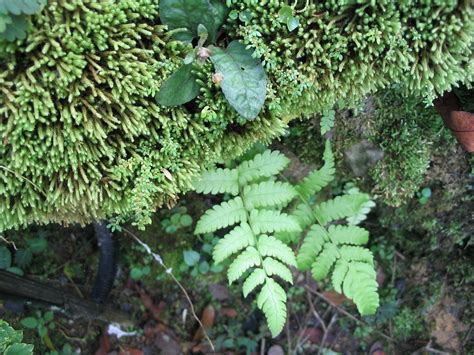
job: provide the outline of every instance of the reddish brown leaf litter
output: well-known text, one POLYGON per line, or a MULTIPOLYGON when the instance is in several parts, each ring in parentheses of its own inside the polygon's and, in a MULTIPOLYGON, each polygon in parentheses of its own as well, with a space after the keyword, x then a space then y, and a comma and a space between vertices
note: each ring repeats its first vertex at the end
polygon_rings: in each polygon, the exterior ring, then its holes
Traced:
POLYGON ((474 113, 467 112, 462 110, 461 103, 457 95, 452 92, 444 94, 442 97, 435 100, 434 104, 437 111, 441 115, 446 126, 451 130, 465 150, 469 152, 474 152, 474 113))

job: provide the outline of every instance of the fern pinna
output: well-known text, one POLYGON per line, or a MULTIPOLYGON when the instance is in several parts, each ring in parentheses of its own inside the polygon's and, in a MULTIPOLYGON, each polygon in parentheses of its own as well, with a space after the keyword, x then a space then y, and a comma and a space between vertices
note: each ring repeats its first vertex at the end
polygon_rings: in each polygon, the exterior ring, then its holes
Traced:
POLYGON ((374 204, 367 194, 360 193, 357 188, 353 188, 342 195, 321 203, 310 205, 311 198, 329 184, 334 178, 334 159, 329 141, 327 141, 324 156, 325 163, 322 168, 311 173, 296 187, 304 207, 300 206, 295 210, 294 214, 300 222, 301 227, 308 231, 300 248, 297 258, 298 268, 303 271, 311 269, 312 275, 316 280, 323 280, 332 271, 331 279, 334 289, 338 292, 353 300, 362 315, 374 314, 379 305, 378 288, 372 253, 361 245, 367 244, 369 234, 367 230, 357 226, 366 216, 374 204))
POLYGON ((286 293, 274 276, 292 284, 292 275, 288 266, 296 266, 296 258, 292 249, 270 234, 277 232, 299 232, 300 227, 296 219, 280 211, 298 194, 291 184, 274 180, 275 175, 285 168, 289 161, 286 157, 278 152, 268 150, 255 156, 252 160, 245 161, 234 169, 219 169, 205 173, 194 183, 196 191, 204 193, 225 193, 235 196, 207 211, 198 222, 195 230, 197 234, 213 232, 219 229, 236 225, 233 229, 218 242, 213 251, 213 259, 218 263, 238 253, 228 269, 228 277, 230 284, 244 275, 243 292, 245 297, 259 286, 261 286, 257 299, 257 305, 264 312, 272 335, 276 337, 281 331, 286 321, 286 293))

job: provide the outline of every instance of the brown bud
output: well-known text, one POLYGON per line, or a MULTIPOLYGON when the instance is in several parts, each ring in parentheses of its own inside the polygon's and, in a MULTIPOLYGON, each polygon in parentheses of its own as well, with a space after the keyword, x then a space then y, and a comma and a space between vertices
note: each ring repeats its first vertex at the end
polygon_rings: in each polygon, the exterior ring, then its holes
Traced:
POLYGON ((218 72, 219 73, 215 73, 212 75, 212 79, 215 84, 219 86, 223 79, 224 79, 224 75, 223 74, 218 72))

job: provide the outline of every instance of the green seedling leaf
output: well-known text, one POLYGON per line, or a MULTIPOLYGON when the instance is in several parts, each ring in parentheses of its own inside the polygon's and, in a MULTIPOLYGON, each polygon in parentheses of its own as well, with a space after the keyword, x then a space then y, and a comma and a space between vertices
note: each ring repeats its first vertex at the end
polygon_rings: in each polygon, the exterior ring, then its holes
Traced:
POLYGON ((184 251, 183 253, 185 264, 191 267, 195 265, 199 262, 200 258, 200 254, 198 252, 191 250, 187 251, 184 251))
POLYGON ((244 22, 245 23, 249 22, 252 18, 253 17, 251 12, 247 10, 246 10, 239 13, 239 17, 240 21, 244 22))
POLYGON ((221 73, 223 78, 220 84, 226 98, 232 107, 243 117, 247 119, 252 119, 256 118, 264 104, 266 96, 267 77, 260 61, 252 57, 253 52, 237 41, 232 41, 225 51, 219 48, 213 48, 211 59, 215 67, 216 73, 221 73))
POLYGON ((164 106, 179 106, 192 100, 198 96, 200 88, 196 81, 196 77, 192 72, 193 65, 189 64, 185 64, 181 67, 166 80, 160 89, 156 97, 158 103, 164 106))
POLYGON ((293 18, 293 9, 289 6, 285 5, 280 9, 278 13, 279 19, 282 22, 287 22, 292 16, 293 18))
POLYGON ((33 354, 33 349, 34 349, 33 345, 21 343, 17 343, 17 344, 10 345, 6 350, 4 354, 5 355, 28 355, 33 354))
POLYGON ((39 238, 35 238, 28 241, 29 247, 29 248, 33 254, 37 254, 41 253, 47 249, 48 244, 46 239, 41 237, 37 237, 39 238))
POLYGON ((29 329, 35 329, 38 325, 38 321, 36 318, 32 317, 27 317, 23 319, 20 322, 23 326, 29 329))
POLYGON ((10 251, 7 247, 3 246, 0 246, 0 269, 7 269, 11 266, 12 260, 11 252, 10 251))
POLYGON ((44 319, 48 322, 52 321, 54 317, 54 313, 51 311, 47 311, 44 315, 44 319))
POLYGON ((232 10, 229 14, 229 18, 233 20, 236 20, 239 16, 239 12, 236 10, 232 10))
MULTIPOLYGON (((160 18, 163 24, 167 25, 169 30, 183 29, 183 31, 177 32, 172 36, 177 39, 186 42, 190 42, 194 38, 198 36, 198 27, 201 23, 208 30, 210 42, 215 42, 217 31, 222 15, 220 6, 211 4, 210 0, 161 0, 160 5, 160 18)), ((212 3, 218 3, 216 0, 212 3)))
POLYGON ((287 27, 290 32, 291 32, 296 29, 299 25, 299 20, 297 18, 293 17, 291 17, 287 22, 287 27))
POLYGON ((15 263, 18 267, 23 268, 27 267, 31 262, 32 260, 32 254, 31 250, 27 249, 18 249, 15 253, 15 258, 14 256, 15 263))
POLYGON ((187 214, 180 216, 180 223, 183 227, 187 227, 191 226, 193 221, 191 216, 187 214))

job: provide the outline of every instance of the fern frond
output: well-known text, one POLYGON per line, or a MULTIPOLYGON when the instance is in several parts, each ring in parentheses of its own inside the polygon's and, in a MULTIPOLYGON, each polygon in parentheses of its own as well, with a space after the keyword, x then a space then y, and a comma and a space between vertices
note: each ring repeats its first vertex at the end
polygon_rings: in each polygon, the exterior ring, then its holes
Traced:
POLYGON ((247 223, 242 223, 242 225, 236 227, 230 232, 221 239, 219 241, 215 246, 213 252, 213 259, 216 264, 220 263, 231 255, 245 248, 250 245, 254 245, 254 239, 252 231, 247 223))
POLYGON ((369 232, 365 229, 360 227, 354 226, 332 225, 328 229, 328 233, 330 238, 333 243, 338 244, 342 244, 363 245, 367 243, 369 236, 369 232))
POLYGON ((277 174, 285 168, 289 162, 289 159, 279 152, 267 150, 264 153, 258 154, 251 160, 242 162, 238 168, 239 180, 239 184, 243 186, 260 178, 273 176, 277 174))
POLYGON ((193 181, 193 186, 196 192, 200 193, 209 194, 228 193, 233 195, 237 195, 239 191, 239 182, 238 173, 237 169, 220 169, 220 168, 213 171, 206 171, 201 174, 198 178, 193 181))
POLYGON ((247 208, 255 208, 279 206, 284 207, 297 195, 296 191, 288 182, 264 181, 257 184, 246 185, 243 191, 244 199, 247 205, 247 208))
POLYGON ((265 235, 262 235, 258 238, 257 247, 258 250, 262 256, 270 256, 276 258, 289 265, 296 266, 296 258, 292 249, 282 242, 274 237, 265 235))
POLYGON ((303 271, 309 270, 322 249, 325 242, 325 237, 324 239, 325 231, 321 226, 317 225, 313 225, 307 234, 302 244, 299 252, 297 256, 297 264, 299 269, 303 271))
POLYGON ((330 243, 326 243, 323 250, 313 263, 311 267, 311 271, 312 275, 315 280, 320 281, 325 278, 328 274, 331 268, 336 261, 340 256, 338 249, 334 244, 330 243))
POLYGON ((228 268, 228 274, 229 284, 230 284, 240 278, 244 273, 246 271, 252 267, 256 266, 260 266, 261 262, 261 258, 256 248, 250 246, 236 258, 228 268))
POLYGON ((270 278, 267 278, 263 287, 257 298, 257 305, 263 312, 265 314, 270 331, 273 337, 275 337, 280 333, 284 326, 286 321, 286 302, 287 298, 284 290, 277 282, 270 278))
POLYGON ((355 194, 353 195, 346 195, 338 196, 335 198, 322 203, 315 207, 314 213, 319 223, 323 225, 336 220, 354 216, 358 214, 361 208, 369 199, 368 194, 355 194))
POLYGON ((252 229, 256 234, 278 232, 286 231, 291 232, 297 232, 302 231, 298 223, 294 218, 285 213, 281 213, 277 211, 271 210, 252 210, 250 214, 250 224, 252 229))
POLYGON ((293 277, 289 268, 281 262, 270 257, 268 257, 263 260, 263 267, 265 271, 268 276, 272 276, 274 275, 278 276, 284 280, 291 284, 293 284, 293 277))
POLYGON ((241 198, 239 196, 215 206, 204 214, 199 220, 196 226, 195 233, 200 234, 212 232, 225 227, 233 225, 237 223, 246 221, 246 212, 241 198))
POLYGON ((335 111, 333 110, 326 110, 328 111, 324 111, 320 122, 321 134, 322 135, 326 134, 328 132, 334 127, 335 115, 335 111))
POLYGON ((324 157, 324 164, 321 168, 310 173, 297 187, 298 192, 306 198, 307 198, 315 194, 325 187, 334 179, 335 171, 335 167, 334 158, 329 140, 327 140, 323 157, 324 157))
POLYGON ((243 291, 244 297, 246 297, 258 286, 264 283, 266 278, 266 274, 264 270, 260 268, 257 268, 247 277, 243 284, 243 291))

